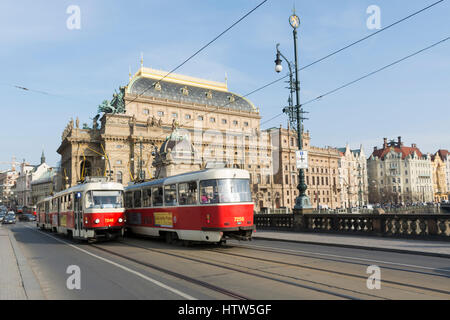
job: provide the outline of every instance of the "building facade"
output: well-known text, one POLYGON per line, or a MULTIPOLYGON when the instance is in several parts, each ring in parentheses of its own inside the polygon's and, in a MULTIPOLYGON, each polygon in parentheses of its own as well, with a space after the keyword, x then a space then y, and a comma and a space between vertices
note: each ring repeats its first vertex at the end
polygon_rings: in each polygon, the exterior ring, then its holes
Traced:
POLYGON ((228 90, 227 84, 180 75, 172 74, 160 81, 165 76, 166 72, 141 67, 125 87, 121 87, 120 92, 115 94, 112 101, 104 101, 91 127, 85 124, 81 127, 79 121, 70 121, 63 132, 61 144, 57 151, 61 156, 61 183, 63 187, 69 187, 84 179, 88 175, 101 176, 108 175, 114 180, 126 185, 131 181, 158 177, 158 173, 153 166, 155 151, 159 149, 168 136, 178 127, 179 134, 188 136, 198 157, 193 157, 193 161, 198 161, 201 168, 217 165, 246 169, 250 172, 256 210, 269 206, 268 198, 258 199, 272 183, 271 171, 272 154, 269 135, 260 131, 260 118, 259 111, 250 101, 228 90), (113 109, 119 105, 120 111, 107 109, 113 109))
POLYGON ((56 191, 61 189, 59 185, 58 185, 60 181, 58 168, 49 167, 46 171, 41 174, 40 177, 31 182, 31 196, 32 200, 31 201, 34 206, 41 200, 49 196, 54 194, 56 191))
MULTIPOLYGON (((308 152, 308 169, 305 170, 305 177, 308 188, 306 192, 314 209, 336 209, 342 207, 339 183, 339 170, 340 152, 335 148, 322 148, 311 146, 310 141, 311 139, 309 131, 303 134, 303 144, 302 149, 308 152)), ((271 198, 274 202, 273 208, 288 208, 292 209, 299 192, 297 188, 299 172, 296 166, 296 152, 299 148, 296 130, 285 129, 280 126, 279 128, 272 128, 267 130, 270 136, 272 148, 272 163, 274 184, 271 191, 271 198)))
POLYGON ((434 201, 437 202, 448 201, 449 197, 448 192, 449 194, 448 183, 448 150, 439 150, 431 157, 433 173, 433 183, 434 201))
POLYGON ((43 152, 41 156, 41 161, 39 165, 30 165, 24 161, 20 164, 20 172, 18 176, 16 185, 17 205, 20 206, 32 206, 36 204, 35 197, 33 196, 33 192, 32 185, 34 181, 38 181, 48 174, 49 171, 52 171, 52 169, 45 161, 45 157, 43 152))
POLYGON ((397 141, 391 140, 389 143, 385 137, 381 150, 374 146, 374 151, 367 161, 367 165, 369 185, 369 201, 372 203, 406 204, 422 202, 433 202, 433 172, 431 158, 429 154, 425 155, 418 149, 416 144, 412 144, 411 147, 404 146, 400 136, 397 141))
POLYGON ((339 184, 342 208, 349 208, 362 207, 368 205, 368 196, 369 192, 368 187, 367 162, 365 153, 361 144, 360 149, 351 150, 348 144, 346 147, 337 149, 340 151, 341 157, 339 161, 339 184))
POLYGON ((0 173, 0 206, 3 205, 11 208, 14 203, 15 205, 16 197, 15 191, 16 182, 18 177, 18 173, 15 169, 14 166, 11 170, 7 170, 0 173))

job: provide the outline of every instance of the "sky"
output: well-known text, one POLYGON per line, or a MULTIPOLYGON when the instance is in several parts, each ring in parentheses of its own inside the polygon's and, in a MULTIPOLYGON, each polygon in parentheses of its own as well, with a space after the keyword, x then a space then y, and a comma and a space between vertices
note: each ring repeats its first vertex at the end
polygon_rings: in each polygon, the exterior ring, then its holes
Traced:
MULTIPOLYGON (((171 70, 259 4, 263 0, 164 0, 140 0, 118 1, 94 0, 21 0, 1 0, 0 5, 0 97, 0 169, 9 169, 11 159, 38 164, 43 149, 49 165, 56 165, 60 158, 56 151, 61 141, 61 134, 70 119, 79 117, 81 123, 91 123, 99 104, 106 99, 110 100, 115 90, 128 83, 129 67, 134 74, 139 69, 141 52, 144 57, 144 66, 167 71, 171 70), (80 9, 80 29, 69 29, 66 24, 72 15, 68 8, 74 5, 80 9), (14 86, 27 87, 29 91, 20 90, 14 86)), ((423 153, 434 153, 439 149, 450 149, 450 40, 442 44, 362 81, 305 106, 308 118, 305 122, 305 129, 310 131, 312 145, 342 147, 348 143, 353 150, 362 145, 368 157, 375 146, 381 147, 384 137, 395 140, 399 135, 407 146, 416 143, 423 153)), ((229 91, 244 95, 280 77, 274 70, 277 42, 282 53, 293 61, 294 53, 292 29, 288 20, 294 6, 301 22, 298 34, 299 66, 303 66, 376 31, 367 28, 368 6, 375 5, 380 8, 381 28, 386 26, 437 1, 381 0, 325 0, 319 1, 269 0, 254 12, 183 66, 176 73, 223 82, 227 74, 229 91)), ((347 50, 300 72, 301 101, 307 101, 450 36, 450 1, 446 0, 432 8, 347 50)), ((287 117, 283 115, 271 121, 266 121, 278 114, 287 103, 288 91, 284 82, 278 83, 247 97, 260 109, 262 129, 287 125, 287 117)), ((287 75, 288 66, 284 61, 282 76, 287 75)))

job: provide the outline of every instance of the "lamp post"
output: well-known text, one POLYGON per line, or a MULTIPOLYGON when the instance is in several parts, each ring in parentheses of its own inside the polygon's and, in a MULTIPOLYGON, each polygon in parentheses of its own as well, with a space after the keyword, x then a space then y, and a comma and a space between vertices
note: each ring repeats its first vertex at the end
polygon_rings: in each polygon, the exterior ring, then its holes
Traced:
MULTIPOLYGON (((280 56, 284 58, 288 64, 290 75, 290 105, 282 110, 283 112, 288 114, 290 121, 294 128, 297 127, 298 142, 299 152, 297 152, 297 157, 302 156, 307 154, 302 150, 303 146, 302 132, 303 134, 302 120, 307 119, 302 116, 304 112, 301 108, 299 90, 300 92, 298 70, 297 38, 297 28, 299 27, 300 23, 299 17, 294 12, 289 19, 290 24, 293 29, 295 65, 295 88, 296 102, 295 106, 292 105, 293 81, 293 75, 291 66, 287 59, 281 53, 279 50, 279 44, 277 44, 277 53, 275 62, 276 64, 275 71, 278 73, 282 71, 282 68, 280 56)), ((311 203, 309 198, 306 194, 307 186, 305 182, 305 175, 304 170, 307 165, 305 166, 302 165, 299 169, 299 176, 297 188, 299 191, 299 195, 296 199, 296 203, 294 207, 294 213, 299 213, 299 214, 312 211, 311 203)))
MULTIPOLYGON (((140 151, 138 167, 138 174, 136 178, 136 180, 142 181, 145 179, 143 169, 142 161, 143 155, 142 157, 143 145, 143 137, 141 136, 138 138, 139 142, 139 147, 140 151)), ((134 157, 133 158, 132 156, 131 161, 134 161, 134 157)), ((133 171, 135 170, 134 168, 133 171)))

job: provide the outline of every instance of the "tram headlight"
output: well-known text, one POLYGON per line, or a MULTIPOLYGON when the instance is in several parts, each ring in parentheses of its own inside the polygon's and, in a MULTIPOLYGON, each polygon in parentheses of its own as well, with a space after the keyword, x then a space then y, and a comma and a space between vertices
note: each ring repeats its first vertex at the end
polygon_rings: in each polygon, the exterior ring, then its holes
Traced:
POLYGON ((94 222, 97 224, 101 223, 100 222, 100 219, 97 218, 97 220, 96 218, 94 222))
POLYGON ((123 221, 122 217, 121 219, 120 217, 118 220, 119 223, 122 223, 123 221))

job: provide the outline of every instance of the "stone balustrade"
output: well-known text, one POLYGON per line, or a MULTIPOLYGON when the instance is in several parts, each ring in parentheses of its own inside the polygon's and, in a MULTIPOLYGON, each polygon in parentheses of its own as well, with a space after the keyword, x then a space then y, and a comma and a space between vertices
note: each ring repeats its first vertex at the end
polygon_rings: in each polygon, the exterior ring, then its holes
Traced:
POLYGON ((450 214, 306 214, 302 215, 290 214, 256 214, 253 219, 258 230, 273 230, 296 231, 337 233, 384 236, 437 239, 450 241, 450 214))

